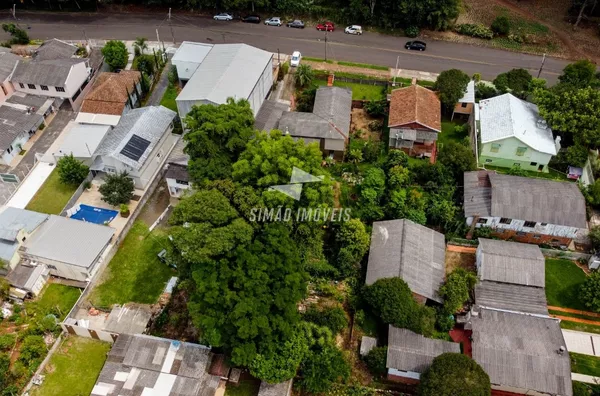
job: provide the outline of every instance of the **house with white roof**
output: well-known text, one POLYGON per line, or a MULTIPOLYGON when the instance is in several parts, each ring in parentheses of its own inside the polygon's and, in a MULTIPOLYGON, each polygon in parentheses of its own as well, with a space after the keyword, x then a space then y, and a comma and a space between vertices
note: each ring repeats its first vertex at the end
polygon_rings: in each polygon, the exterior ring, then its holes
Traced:
POLYGON ((182 121, 194 105, 211 104, 216 105, 225 104, 228 98, 248 100, 255 117, 270 91, 273 84, 273 78, 272 53, 244 44, 216 44, 211 47, 188 42, 180 47, 174 56, 173 63, 177 68, 180 79, 189 78, 183 89, 176 100, 179 114, 182 121))
POLYGON ((456 104, 452 115, 452 119, 457 115, 465 115, 468 117, 472 114, 475 106, 475 81, 471 80, 467 85, 464 95, 459 100, 456 104))
POLYGON ((473 125, 476 131, 479 163, 484 166, 489 165, 508 168, 517 167, 532 171, 548 172, 548 164, 552 156, 556 155, 560 147, 560 137, 554 138, 551 130, 540 116, 537 106, 507 93, 496 97, 480 101, 478 114, 473 125))

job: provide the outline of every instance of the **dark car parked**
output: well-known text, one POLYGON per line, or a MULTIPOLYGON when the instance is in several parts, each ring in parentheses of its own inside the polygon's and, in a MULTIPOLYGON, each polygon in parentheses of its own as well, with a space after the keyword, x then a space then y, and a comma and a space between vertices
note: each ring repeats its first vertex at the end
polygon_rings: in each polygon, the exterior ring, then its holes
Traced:
POLYGON ((305 26, 303 21, 301 20, 293 20, 295 21, 288 22, 287 25, 289 27, 295 28, 299 28, 303 29, 305 26))
POLYGON ((249 15, 242 18, 242 22, 251 23, 255 23, 257 24, 261 22, 261 20, 260 16, 256 15, 249 15))
POLYGON ((410 41, 405 44, 405 48, 410 50, 414 50, 423 51, 426 49, 426 43, 425 43, 421 41, 415 41, 410 41))

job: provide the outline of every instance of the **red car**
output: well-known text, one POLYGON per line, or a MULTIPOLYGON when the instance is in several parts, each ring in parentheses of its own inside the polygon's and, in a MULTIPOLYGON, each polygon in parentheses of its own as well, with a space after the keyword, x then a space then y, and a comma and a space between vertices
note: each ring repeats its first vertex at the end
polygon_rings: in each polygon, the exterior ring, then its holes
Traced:
POLYGON ((332 22, 325 22, 317 25, 316 28, 318 31, 334 31, 335 26, 334 25, 332 22))

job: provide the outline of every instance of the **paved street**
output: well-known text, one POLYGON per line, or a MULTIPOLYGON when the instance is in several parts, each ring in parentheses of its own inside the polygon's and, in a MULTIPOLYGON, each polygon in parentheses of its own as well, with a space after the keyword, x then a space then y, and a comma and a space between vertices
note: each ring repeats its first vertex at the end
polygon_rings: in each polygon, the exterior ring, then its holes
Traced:
MULTIPOLYGON (((484 78, 491 79, 500 73, 516 67, 526 68, 536 75, 541 63, 541 57, 463 44, 429 40, 427 52, 405 51, 403 45, 408 39, 366 32, 362 37, 343 34, 343 27, 339 26, 337 31, 328 34, 328 57, 337 60, 369 63, 395 67, 398 56, 400 69, 419 70, 438 73, 449 68, 459 68, 470 74, 481 73, 484 78)), ((298 29, 245 24, 240 22, 219 22, 206 17, 179 16, 175 12, 171 21, 173 34, 177 43, 184 40, 217 43, 233 43, 242 42, 273 52, 280 51, 286 53, 298 50, 306 56, 325 57, 325 34, 312 28, 298 29)), ((30 27, 29 33, 32 38, 39 39, 55 38, 82 40, 86 37, 98 39, 133 39, 139 35, 155 41, 157 28, 163 42, 172 42, 172 35, 165 15, 147 14, 60 14, 19 12, 17 16, 20 24, 30 27)), ((553 83, 568 61, 552 58, 547 58, 542 77, 553 83)), ((3 22, 12 21, 7 12, 0 16, 3 22)))

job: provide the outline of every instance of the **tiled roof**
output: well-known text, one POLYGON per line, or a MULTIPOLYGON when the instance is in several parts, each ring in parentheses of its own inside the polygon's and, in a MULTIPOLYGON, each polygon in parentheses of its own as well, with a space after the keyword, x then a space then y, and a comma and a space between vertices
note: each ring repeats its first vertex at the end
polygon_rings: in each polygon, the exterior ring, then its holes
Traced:
POLYGON ((407 124, 416 123, 433 130, 439 132, 441 131, 441 104, 435 92, 418 85, 413 85, 392 91, 391 97, 388 126, 393 127, 402 126, 407 124))
POLYGON ((117 115, 121 115, 128 101, 128 94, 132 95, 135 90, 135 86, 141 77, 140 71, 124 70, 118 73, 113 73, 105 72, 99 75, 94 84, 91 90, 84 100, 80 111, 86 113, 117 115))

